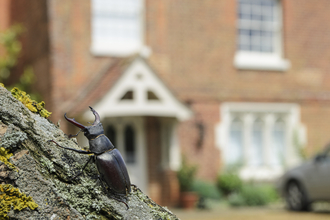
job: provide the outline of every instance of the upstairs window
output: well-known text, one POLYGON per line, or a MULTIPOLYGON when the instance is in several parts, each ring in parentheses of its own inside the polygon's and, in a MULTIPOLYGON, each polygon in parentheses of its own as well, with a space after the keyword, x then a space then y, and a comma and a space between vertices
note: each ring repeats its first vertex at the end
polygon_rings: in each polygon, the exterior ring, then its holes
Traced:
POLYGON ((91 49, 93 54, 98 55, 126 56, 137 52, 141 49, 143 36, 142 20, 143 8, 142 0, 92 0, 92 15, 91 28, 92 36, 91 49))
POLYGON ((238 17, 238 47, 240 51, 254 52, 267 53, 274 53, 278 50, 277 45, 278 38, 277 36, 280 30, 280 24, 278 2, 275 0, 239 0, 238 17))
POLYGON ((282 59, 282 29, 281 6, 279 0, 238 0, 237 17, 237 51, 235 59, 235 66, 241 69, 279 70, 286 70, 289 66, 288 61, 282 59))

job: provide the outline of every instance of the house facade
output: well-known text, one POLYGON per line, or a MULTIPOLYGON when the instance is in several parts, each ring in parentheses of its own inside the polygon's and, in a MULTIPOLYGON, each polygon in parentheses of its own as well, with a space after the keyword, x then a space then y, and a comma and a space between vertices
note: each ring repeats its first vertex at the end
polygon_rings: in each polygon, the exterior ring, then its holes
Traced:
POLYGON ((124 156, 133 182, 142 188, 155 201, 164 205, 175 205, 178 199, 178 185, 175 174, 183 154, 190 163, 198 165, 198 178, 214 181, 218 173, 228 168, 237 167, 242 178, 248 180, 271 181, 278 177, 285 169, 299 163, 302 154, 311 155, 319 150, 329 141, 330 121, 330 98, 329 63, 330 29, 324 24, 329 18, 330 1, 321 0, 316 3, 306 0, 212 0, 208 1, 190 0, 175 1, 171 0, 158 1, 146 0, 49 0, 45 1, 33 0, 29 4, 21 0, 13 1, 5 0, 0 3, 1 28, 5 28, 16 22, 21 22, 27 28, 22 37, 24 51, 17 68, 13 70, 14 76, 18 76, 23 65, 32 65, 37 77, 35 89, 43 95, 48 109, 53 112, 52 121, 62 120, 61 127, 67 132, 74 132, 63 120, 63 113, 85 122, 92 120, 87 106, 93 106, 100 115, 107 134, 124 156))

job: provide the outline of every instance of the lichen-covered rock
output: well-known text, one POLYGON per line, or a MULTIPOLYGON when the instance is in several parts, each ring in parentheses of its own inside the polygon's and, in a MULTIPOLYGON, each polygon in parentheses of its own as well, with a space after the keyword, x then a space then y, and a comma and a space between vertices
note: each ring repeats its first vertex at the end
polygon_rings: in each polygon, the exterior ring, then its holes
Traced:
POLYGON ((165 208, 156 204, 136 187, 132 186, 132 191, 128 198, 128 204, 130 208, 127 210, 124 204, 112 199, 102 188, 99 182, 94 177, 98 174, 94 164, 89 164, 83 175, 73 181, 70 180, 82 167, 88 159, 88 156, 65 150, 57 147, 47 141, 51 139, 59 143, 63 146, 79 149, 74 139, 68 139, 66 135, 55 125, 37 114, 33 113, 17 100, 4 88, 0 86, 0 147, 6 150, 6 155, 13 154, 7 161, 15 167, 11 167, 0 161, 0 184, 9 184, 18 189, 22 193, 31 197, 38 207, 33 210, 27 207, 19 211, 13 208, 7 213, 10 218, 17 219, 50 219, 54 220, 63 219, 177 219, 177 217, 165 208))
POLYGON ((25 208, 29 208, 32 210, 36 209, 38 206, 33 200, 31 196, 26 196, 26 194, 20 192, 20 190, 14 187, 10 184, 0 184, 0 219, 9 219, 8 212, 10 212, 12 207, 15 211, 16 210, 20 211, 25 208))
POLYGON ((18 100, 22 102, 30 111, 37 113, 39 113, 42 117, 47 118, 51 115, 51 112, 48 112, 45 108, 45 102, 43 101, 39 102, 39 103, 34 100, 32 100, 28 94, 25 93, 27 92, 22 91, 19 89, 15 87, 11 90, 12 95, 18 100))

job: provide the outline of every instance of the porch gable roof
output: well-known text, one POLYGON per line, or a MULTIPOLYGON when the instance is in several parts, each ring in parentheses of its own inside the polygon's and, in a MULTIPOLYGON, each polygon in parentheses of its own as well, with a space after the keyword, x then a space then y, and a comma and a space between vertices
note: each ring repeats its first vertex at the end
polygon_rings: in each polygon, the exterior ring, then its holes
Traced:
POLYGON ((80 111, 83 117, 89 120, 93 120, 93 116, 88 109, 88 105, 91 105, 99 114, 101 118, 109 117, 132 116, 148 116, 171 117, 177 118, 180 121, 191 118, 192 112, 188 107, 181 103, 147 63, 144 59, 138 56, 125 61, 119 61, 103 76, 96 82, 90 82, 94 84, 90 89, 90 93, 87 91, 82 103, 76 106, 76 110, 80 110, 84 109, 84 111, 80 111))

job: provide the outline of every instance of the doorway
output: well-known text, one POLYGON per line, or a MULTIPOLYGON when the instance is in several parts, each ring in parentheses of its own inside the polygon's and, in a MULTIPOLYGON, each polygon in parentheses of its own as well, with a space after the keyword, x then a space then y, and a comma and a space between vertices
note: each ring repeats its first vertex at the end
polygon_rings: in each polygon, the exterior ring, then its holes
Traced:
POLYGON ((130 177, 131 183, 137 185, 143 192, 147 193, 148 186, 147 167, 147 162, 145 144, 145 135, 144 122, 143 117, 118 117, 114 118, 107 118, 103 121, 103 125, 105 134, 110 140, 113 144, 121 153, 123 157, 127 167, 130 177))

